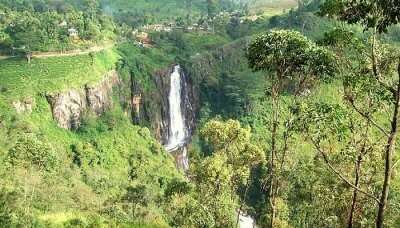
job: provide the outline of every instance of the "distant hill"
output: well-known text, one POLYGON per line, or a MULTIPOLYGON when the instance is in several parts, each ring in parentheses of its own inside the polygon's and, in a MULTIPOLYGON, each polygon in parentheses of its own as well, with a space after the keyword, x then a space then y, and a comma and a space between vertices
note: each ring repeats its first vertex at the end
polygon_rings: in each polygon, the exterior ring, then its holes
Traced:
POLYGON ((139 25, 163 22, 170 22, 179 17, 185 18, 189 15, 192 17, 197 17, 201 15, 205 15, 207 12, 206 4, 204 0, 161 0, 163 1, 155 0, 137 0, 133 1, 121 0, 101 0, 103 9, 106 13, 111 14, 118 20, 132 26, 139 25))
POLYGON ((190 8, 191 12, 197 14, 202 11, 206 9, 203 3, 206 1, 193 0, 195 1, 179 0, 165 0, 161 1, 157 0, 137 0, 133 1, 121 0, 102 0, 102 5, 105 11, 109 13, 123 13, 130 12, 136 15, 146 15, 148 20, 164 20, 174 18, 178 16, 184 16, 189 13, 190 8))
MULTIPOLYGON (((125 0, 101 0, 101 4, 104 12, 111 14, 118 20, 132 26, 164 22, 172 22, 179 18, 191 19, 196 20, 202 17, 206 17, 208 13, 208 5, 206 0, 137 0, 133 1, 125 0)), ((225 10, 232 10, 237 9, 237 2, 230 0, 212 0, 216 11, 225 10)))
POLYGON ((280 11, 284 9, 288 9, 293 8, 297 6, 297 0, 247 0, 249 6, 250 11, 254 13, 259 13, 267 11, 267 12, 276 11, 280 11))

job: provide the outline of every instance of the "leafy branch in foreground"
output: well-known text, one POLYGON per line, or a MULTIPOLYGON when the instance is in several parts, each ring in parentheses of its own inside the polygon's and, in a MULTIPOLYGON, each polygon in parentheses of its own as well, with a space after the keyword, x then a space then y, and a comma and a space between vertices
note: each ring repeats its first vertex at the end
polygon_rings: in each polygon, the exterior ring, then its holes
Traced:
MULTIPOLYGON (((369 83, 363 85, 364 93, 362 97, 353 96, 361 84, 354 83, 350 83, 345 89, 350 92, 350 96, 346 95, 355 110, 357 110, 355 103, 365 103, 365 98, 370 99, 388 92, 387 100, 381 100, 391 109, 390 119, 386 124, 390 125, 384 130, 376 124, 373 125, 383 132, 387 132, 385 145, 382 149, 383 156, 384 170, 383 184, 382 184, 376 219, 376 228, 383 228, 384 222, 385 211, 387 207, 390 188, 393 171, 393 163, 396 139, 398 134, 399 123, 400 97, 400 55, 392 54, 396 52, 385 52, 383 46, 378 47, 378 34, 387 32, 387 28, 400 22, 400 17, 399 1, 375 0, 348 0, 344 1, 340 0, 330 0, 322 4, 320 14, 332 16, 337 18, 350 24, 361 24, 365 31, 371 31, 370 44, 366 46, 370 49, 370 55, 366 59, 370 66, 366 71, 353 73, 350 69, 350 73, 360 77, 364 77, 369 83), (368 93, 368 89, 372 86, 376 88, 368 93)), ((367 109, 367 113, 371 111, 367 109)), ((364 115, 360 111, 359 114, 364 115)))

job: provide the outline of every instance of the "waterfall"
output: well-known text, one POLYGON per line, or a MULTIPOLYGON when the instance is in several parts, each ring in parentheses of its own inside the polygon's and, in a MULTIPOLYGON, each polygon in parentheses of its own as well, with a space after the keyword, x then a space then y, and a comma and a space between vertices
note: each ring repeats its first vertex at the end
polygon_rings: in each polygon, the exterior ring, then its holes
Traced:
MULTIPOLYGON (((182 83, 182 77, 180 65, 176 65, 171 75, 170 89, 168 98, 169 102, 169 135, 167 144, 165 147, 167 151, 171 152, 181 148, 185 146, 188 135, 187 126, 186 126, 184 113, 182 109, 183 108, 182 101, 182 85, 185 83, 182 83)), ((185 147, 182 153, 187 158, 186 152, 185 147)), ((186 167, 186 162, 184 162, 184 163, 186 167)))
POLYGON ((250 216, 245 214, 242 212, 240 212, 239 217, 239 228, 252 228, 256 227, 254 219, 250 216))
MULTIPOLYGON (((188 125, 185 116, 186 111, 193 111, 189 98, 186 86, 187 86, 184 76, 179 65, 176 65, 173 70, 170 76, 170 89, 168 97, 169 107, 169 130, 167 142, 165 149, 169 152, 174 152, 177 167, 187 171, 189 168, 189 163, 186 145, 187 141, 190 136, 188 125)), ((239 228, 256 228, 254 219, 250 216, 240 211, 239 214, 239 228)))

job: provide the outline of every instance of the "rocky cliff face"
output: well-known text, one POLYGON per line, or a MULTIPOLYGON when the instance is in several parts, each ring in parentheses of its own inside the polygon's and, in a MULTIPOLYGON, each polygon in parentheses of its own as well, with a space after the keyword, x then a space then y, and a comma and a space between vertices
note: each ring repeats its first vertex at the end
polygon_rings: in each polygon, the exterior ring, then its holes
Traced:
MULTIPOLYGON (((159 110, 151 110, 151 106, 155 105, 147 104, 145 109, 146 113, 150 119, 151 124, 153 129, 155 130, 156 136, 162 144, 166 144, 168 139, 169 129, 169 106, 168 97, 170 89, 170 76, 173 71, 173 67, 172 67, 155 72, 153 76, 153 80, 156 86, 157 90, 156 94, 155 94, 158 98, 159 103, 158 106, 159 110), (150 112, 155 112, 153 111, 159 112, 151 114, 150 112), (151 117, 156 117, 153 121, 151 117)), ((153 98, 152 100, 145 100, 148 102, 154 102, 153 98)))
POLYGON ((183 76, 182 97, 183 112, 184 112, 186 124, 188 127, 188 131, 189 135, 193 135, 193 132, 196 126, 197 114, 199 107, 199 102, 200 102, 198 93, 195 88, 192 80, 190 76, 184 68, 183 69, 181 73, 183 76))
MULTIPOLYGON (((166 144, 169 136, 169 103, 168 99, 170 90, 170 76, 174 69, 175 63, 166 68, 155 72, 152 75, 152 81, 156 88, 153 90, 145 92, 141 89, 140 83, 134 80, 132 76, 132 114, 134 122, 135 122, 141 125, 148 125, 154 133, 156 137, 162 144, 166 144)), ((195 127, 195 118, 198 105, 197 104, 197 99, 195 99, 194 91, 192 81, 186 73, 184 68, 181 73, 183 75, 182 96, 183 100, 182 109, 184 113, 190 135, 195 127)))
POLYGON ((52 95, 48 95, 47 98, 51 106, 53 117, 56 121, 59 127, 66 129, 77 129, 80 125, 80 120, 83 113, 87 106, 85 96, 82 91, 74 90, 70 90, 70 91, 63 93, 52 95))
POLYGON ((85 85, 85 91, 87 103, 89 110, 99 115, 103 114, 112 104, 111 96, 113 87, 119 83, 118 75, 116 71, 109 71, 105 76, 103 81, 96 85, 85 85))
POLYGON ((116 71, 110 71, 105 75, 104 80, 96 85, 91 85, 87 84, 83 89, 73 90, 65 92, 47 95, 47 99, 51 107, 53 117, 59 126, 65 129, 75 129, 79 128, 83 114, 87 111, 91 111, 97 115, 100 115, 106 111, 112 104, 112 97, 111 99, 112 88, 119 83, 118 75, 116 71))
MULTIPOLYGON (((218 84, 219 75, 223 72, 245 66, 242 62, 247 60, 244 57, 246 45, 248 41, 246 38, 233 43, 203 54, 194 56, 185 63, 185 65, 181 65, 182 87, 182 111, 184 112, 186 124, 188 127, 188 134, 191 135, 195 129, 198 115, 202 100, 207 100, 208 97, 204 96, 201 92, 205 87, 208 90, 214 88, 213 84, 218 84)), ((171 64, 169 67, 152 73, 152 82, 155 88, 150 91, 143 91, 143 88, 133 75, 131 86, 132 93, 131 102, 133 121, 139 124, 148 126, 162 144, 166 144, 169 136, 169 103, 168 99, 170 90, 170 76, 174 69, 175 64, 171 64)), ((183 153, 175 153, 179 156, 183 153)))

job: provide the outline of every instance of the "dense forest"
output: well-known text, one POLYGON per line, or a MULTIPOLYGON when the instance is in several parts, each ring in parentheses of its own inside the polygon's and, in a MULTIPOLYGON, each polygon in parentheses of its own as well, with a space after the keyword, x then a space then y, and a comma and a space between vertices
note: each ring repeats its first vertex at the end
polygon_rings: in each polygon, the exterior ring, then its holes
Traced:
POLYGON ((400 227, 400 154, 399 150, 400 88, 400 2, 396 0, 109 0, 0 0, 0 227, 241 227, 400 227))

